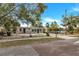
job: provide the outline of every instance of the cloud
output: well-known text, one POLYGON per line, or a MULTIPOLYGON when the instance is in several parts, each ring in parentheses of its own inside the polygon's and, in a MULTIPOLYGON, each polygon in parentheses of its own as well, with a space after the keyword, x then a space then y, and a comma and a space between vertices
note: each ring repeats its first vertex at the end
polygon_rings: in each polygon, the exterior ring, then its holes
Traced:
POLYGON ((73 11, 79 12, 79 8, 77 7, 73 8, 72 7, 73 11))
POLYGON ((42 19, 43 25, 44 27, 46 23, 49 23, 50 24, 55 21, 59 24, 61 23, 61 21, 53 18, 47 17, 43 18, 42 19))
POLYGON ((76 3, 74 7, 72 7, 73 12, 74 11, 79 12, 79 3, 77 3, 77 5, 76 3))
POLYGON ((79 13, 79 7, 72 7, 72 8, 68 10, 67 15, 73 15, 77 16, 79 13))
POLYGON ((48 23, 56 21, 57 22, 61 22, 59 20, 47 17, 42 19, 44 20, 42 21, 46 22, 50 22, 48 23))

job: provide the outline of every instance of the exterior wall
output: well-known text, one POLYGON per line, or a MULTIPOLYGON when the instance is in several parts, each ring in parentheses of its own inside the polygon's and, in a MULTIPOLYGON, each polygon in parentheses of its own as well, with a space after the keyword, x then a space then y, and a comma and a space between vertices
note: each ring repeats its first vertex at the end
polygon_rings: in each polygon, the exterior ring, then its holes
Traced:
POLYGON ((79 24, 77 24, 77 27, 79 27, 79 24))
POLYGON ((0 32, 5 30, 4 29, 3 27, 0 27, 0 32))
POLYGON ((31 33, 43 33, 43 28, 41 27, 30 27, 32 28, 24 27, 20 27, 17 29, 17 33, 28 33, 26 34, 31 33))
POLYGON ((32 29, 31 27, 31 32, 34 33, 43 33, 43 28, 37 27, 33 27, 32 29))
MULTIPOLYGON (((31 28, 25 27, 17 27, 17 31, 15 32, 18 34, 25 33, 29 34, 27 33, 43 33, 44 28, 42 27, 29 27, 31 28)), ((2 27, 0 27, 0 32, 3 31, 4 31, 6 30, 2 27)))

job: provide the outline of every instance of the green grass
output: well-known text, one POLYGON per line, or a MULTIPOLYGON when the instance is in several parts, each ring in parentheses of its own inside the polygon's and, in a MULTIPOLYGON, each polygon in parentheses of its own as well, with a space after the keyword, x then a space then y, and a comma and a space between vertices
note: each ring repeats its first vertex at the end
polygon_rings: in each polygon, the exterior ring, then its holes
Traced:
POLYGON ((14 46, 27 45, 32 44, 36 44, 49 42, 56 40, 59 40, 59 38, 57 39, 50 37, 48 38, 43 38, 37 39, 33 39, 29 40, 31 39, 25 40, 20 40, 12 41, 4 42, 0 42, 0 48, 4 48, 14 46))

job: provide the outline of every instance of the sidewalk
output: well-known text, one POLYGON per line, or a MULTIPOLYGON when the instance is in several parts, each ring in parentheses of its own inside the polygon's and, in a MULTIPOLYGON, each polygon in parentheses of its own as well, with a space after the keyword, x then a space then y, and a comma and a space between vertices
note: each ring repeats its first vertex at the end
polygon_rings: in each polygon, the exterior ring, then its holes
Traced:
MULTIPOLYGON (((26 36, 22 34, 19 36, 17 37, 24 36, 24 38, 17 38, 13 39, 15 38, 11 39, 5 39, 7 38, 0 40, 0 42, 3 42, 11 41, 22 40, 29 40, 32 39, 30 40, 34 39, 32 40, 37 39, 47 38, 45 39, 50 38, 52 38, 56 37, 56 34, 50 34, 49 38, 47 35, 46 37, 45 34, 40 35, 42 36, 38 35, 37 37, 26 37, 26 36)), ((62 39, 69 40, 73 40, 76 39, 74 40, 79 39, 79 37, 71 37, 67 35, 58 34, 57 37, 58 37, 62 39)), ((33 35, 35 35, 34 33, 33 35)))
MULTIPOLYGON (((71 37, 70 35, 58 34, 57 33, 57 37, 68 40, 73 39, 78 39, 79 37, 71 37)), ((56 37, 56 34, 50 34, 51 36, 56 37)))
POLYGON ((44 36, 46 37, 31 37, 27 38, 15 39, 4 39, 0 40, 0 42, 6 42, 11 41, 22 40, 33 40, 46 38, 46 39, 49 38, 53 38, 55 37, 50 37, 44 36))

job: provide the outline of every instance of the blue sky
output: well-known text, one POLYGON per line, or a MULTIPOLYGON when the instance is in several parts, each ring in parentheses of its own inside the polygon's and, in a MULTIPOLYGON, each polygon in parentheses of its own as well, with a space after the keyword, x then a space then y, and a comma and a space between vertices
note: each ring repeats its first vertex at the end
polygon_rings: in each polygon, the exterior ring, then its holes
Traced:
POLYGON ((77 3, 46 3, 45 6, 46 4, 47 8, 41 16, 41 18, 44 26, 47 22, 50 23, 54 21, 58 21, 56 22, 60 25, 62 22, 61 23, 62 15, 64 15, 66 8, 67 10, 67 14, 69 15, 73 14, 74 15, 78 15, 79 13, 79 4, 77 3))

